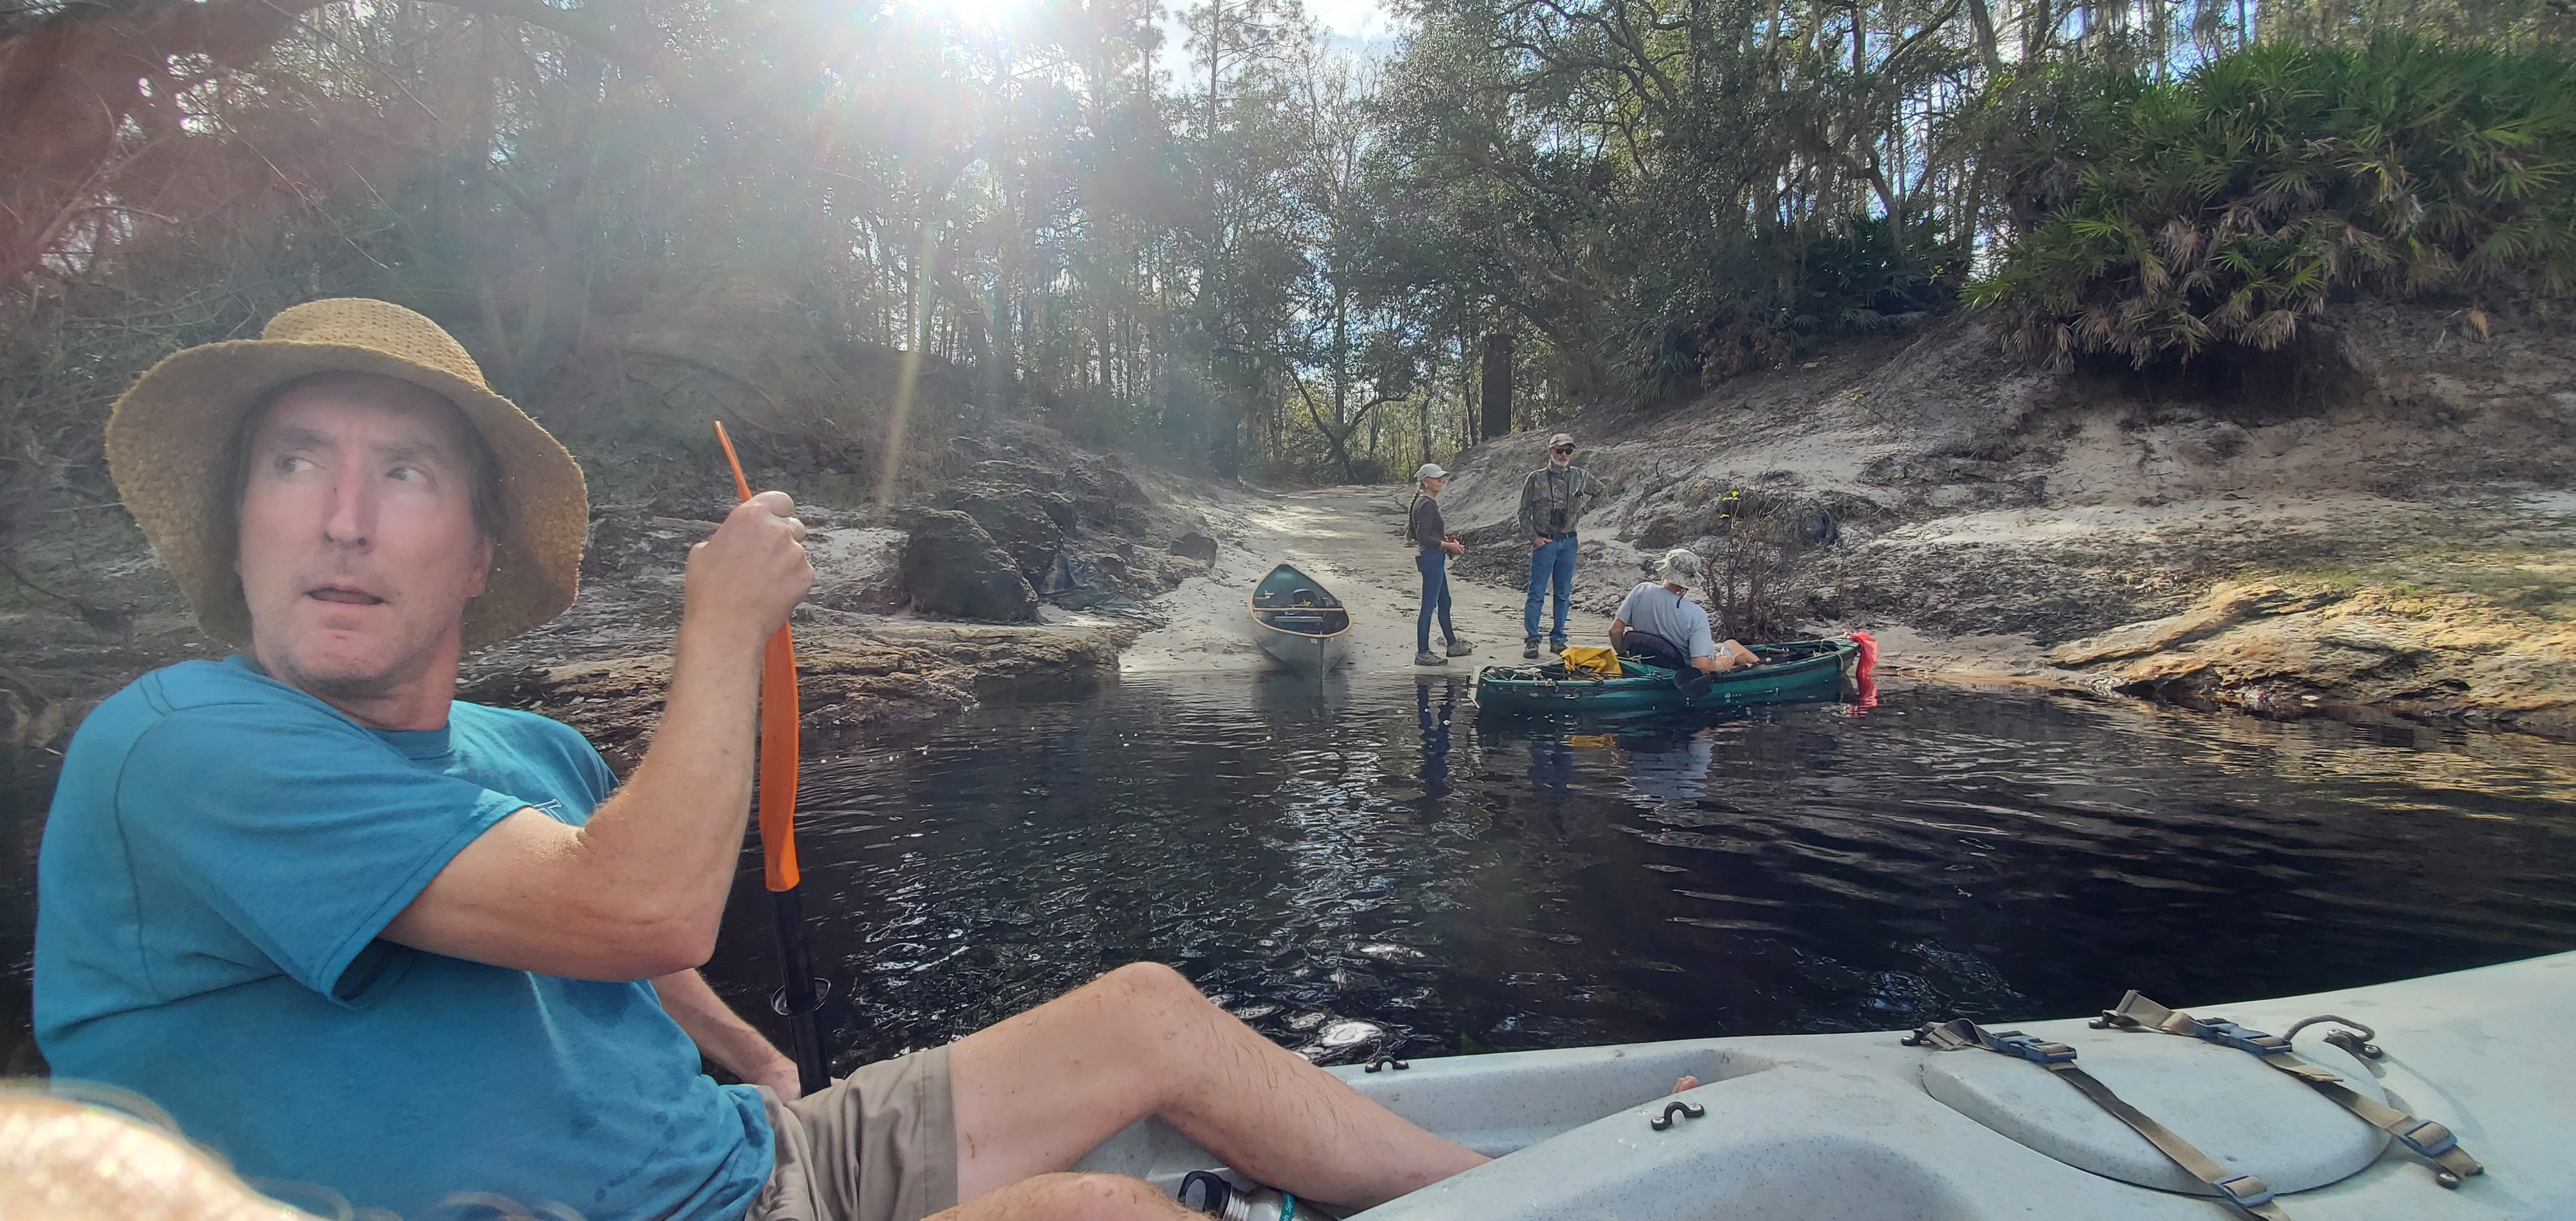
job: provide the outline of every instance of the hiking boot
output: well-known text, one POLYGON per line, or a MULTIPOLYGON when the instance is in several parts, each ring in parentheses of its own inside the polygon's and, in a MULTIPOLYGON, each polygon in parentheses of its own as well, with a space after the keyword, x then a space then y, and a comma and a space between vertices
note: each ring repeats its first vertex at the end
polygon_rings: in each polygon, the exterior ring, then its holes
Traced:
POLYGON ((1447 655, 1453 657, 1471 655, 1474 650, 1472 644, 1462 638, 1451 637, 1447 645, 1447 655))
POLYGON ((1524 659, 1537 659, 1541 657, 1540 644, 1540 637, 1527 637, 1525 641, 1524 659))
POLYGON ((1447 658, 1439 654, 1427 651, 1422 651, 1417 653, 1414 663, 1418 666, 1445 666, 1447 658))

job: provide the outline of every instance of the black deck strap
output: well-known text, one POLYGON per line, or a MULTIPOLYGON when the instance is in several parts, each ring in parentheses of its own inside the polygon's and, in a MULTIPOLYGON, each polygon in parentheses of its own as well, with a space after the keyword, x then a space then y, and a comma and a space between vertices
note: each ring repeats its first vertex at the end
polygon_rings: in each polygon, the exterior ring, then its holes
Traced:
POLYGON ((2231 1172, 2177 1134, 2123 1100, 2099 1080, 2075 1065, 2076 1050, 2068 1045, 2046 1041, 2015 1031, 1989 1031, 1964 1018, 1921 1028, 1904 1041, 1909 1045, 1927 1045, 1941 1051, 1976 1048, 2032 1061, 2067 1081, 2108 1113, 2138 1133, 2175 1164, 2216 1191, 2221 1201, 2248 1215, 2271 1221, 2289 1221, 2266 1184, 2256 1176, 2231 1172))
POLYGON ((2338 1075, 2295 1054, 2288 1039, 2245 1028, 2223 1019, 2202 1019, 2162 1006, 2131 989, 2116 1008, 2104 1012, 2098 1027, 2143 1029, 2201 1039, 2249 1052, 2266 1064, 2297 1079, 2396 1140, 2403 1147, 2432 1163, 2437 1183, 2456 1188, 2463 1178, 2483 1174, 2483 1166, 2458 1144, 2453 1132, 2438 1122, 2420 1119, 2354 1090, 2338 1075))

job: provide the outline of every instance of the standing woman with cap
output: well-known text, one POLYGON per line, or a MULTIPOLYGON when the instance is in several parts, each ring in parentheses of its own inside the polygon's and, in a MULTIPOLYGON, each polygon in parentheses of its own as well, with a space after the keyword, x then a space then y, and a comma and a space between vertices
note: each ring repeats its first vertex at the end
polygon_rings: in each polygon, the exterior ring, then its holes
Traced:
POLYGON ((1455 634, 1451 619, 1451 600, 1447 577, 1447 560, 1464 552, 1463 544, 1447 533, 1436 499, 1445 484, 1446 473, 1438 464, 1426 463, 1416 472, 1418 493, 1409 516, 1406 538, 1417 546, 1417 567, 1423 577, 1423 602, 1417 624, 1417 655, 1414 663, 1420 666, 1445 666, 1447 657, 1430 649, 1430 627, 1436 613, 1446 645, 1446 656, 1463 656, 1472 652, 1472 645, 1455 634))

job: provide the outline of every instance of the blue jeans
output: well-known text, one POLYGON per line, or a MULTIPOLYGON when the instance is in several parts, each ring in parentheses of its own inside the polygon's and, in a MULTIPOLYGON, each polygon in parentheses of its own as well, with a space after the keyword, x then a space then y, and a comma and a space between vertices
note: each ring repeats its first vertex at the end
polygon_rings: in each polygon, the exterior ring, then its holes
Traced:
POLYGON ((1417 652, 1430 652, 1430 625, 1436 612, 1444 640, 1452 640, 1456 637, 1451 622, 1452 603, 1446 572, 1447 552, 1436 547, 1420 551, 1417 556, 1417 567, 1423 578, 1422 605, 1417 625, 1417 652))
POLYGON ((1566 644, 1570 597, 1577 556, 1577 538, 1567 533, 1533 549, 1525 610, 1525 638, 1539 638, 1542 599, 1553 584, 1553 629, 1549 636, 1551 645, 1560 649, 1566 644))

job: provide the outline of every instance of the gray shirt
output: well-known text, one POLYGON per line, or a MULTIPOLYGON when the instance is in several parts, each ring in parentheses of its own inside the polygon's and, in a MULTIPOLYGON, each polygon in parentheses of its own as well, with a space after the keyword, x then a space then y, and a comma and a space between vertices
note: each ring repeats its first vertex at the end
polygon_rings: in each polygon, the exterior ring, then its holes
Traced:
POLYGON ((1620 605, 1615 617, 1631 630, 1651 632, 1681 647, 1689 658, 1715 658, 1716 650, 1708 612, 1685 595, 1674 593, 1660 581, 1649 581, 1636 586, 1620 605))

